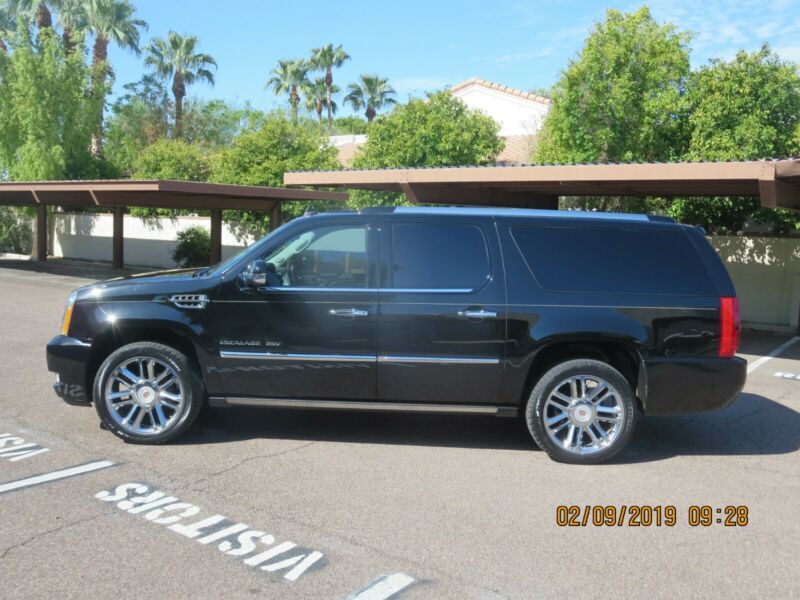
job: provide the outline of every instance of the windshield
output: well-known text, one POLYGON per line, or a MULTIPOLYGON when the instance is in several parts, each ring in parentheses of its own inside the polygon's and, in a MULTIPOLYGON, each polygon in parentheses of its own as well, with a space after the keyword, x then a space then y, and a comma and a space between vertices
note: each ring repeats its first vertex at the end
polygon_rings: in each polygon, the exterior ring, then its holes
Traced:
POLYGON ((272 236, 281 231, 290 224, 285 222, 284 224, 252 244, 244 248, 233 256, 207 269, 198 271, 195 275, 200 277, 215 276, 224 273, 232 266, 238 262, 244 255, 248 253, 257 245, 261 245, 271 238, 272 236))

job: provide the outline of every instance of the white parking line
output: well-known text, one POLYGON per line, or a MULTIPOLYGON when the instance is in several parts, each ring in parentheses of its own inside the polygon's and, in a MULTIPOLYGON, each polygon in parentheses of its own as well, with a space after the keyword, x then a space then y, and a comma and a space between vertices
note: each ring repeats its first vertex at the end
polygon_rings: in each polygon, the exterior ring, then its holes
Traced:
POLYGON ((770 360, 779 355, 795 343, 800 340, 800 336, 796 336, 775 349, 767 355, 753 362, 752 364, 748 365, 747 371, 748 375, 770 360))
POLYGON ((114 466, 113 462, 104 460, 85 464, 35 476, 6 483, 0 485, 0 494, 23 488, 70 477, 114 466))
POLYGON ((349 597, 347 600, 385 600, 390 598, 415 582, 414 578, 403 573, 397 573, 379 578, 373 582, 364 589, 349 597))

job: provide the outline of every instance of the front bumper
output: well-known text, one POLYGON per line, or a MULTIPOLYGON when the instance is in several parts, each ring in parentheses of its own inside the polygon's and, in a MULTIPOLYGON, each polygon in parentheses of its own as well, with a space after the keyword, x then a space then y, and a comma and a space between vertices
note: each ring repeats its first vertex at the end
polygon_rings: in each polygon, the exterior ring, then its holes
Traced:
POLYGON ((658 358, 645 360, 646 380, 646 391, 643 400, 646 415, 662 415, 712 411, 728 407, 743 389, 746 380, 747 366, 746 360, 736 357, 727 359, 713 358, 658 358))
POLYGON ((73 338, 59 335, 52 339, 46 347, 47 365, 49 371, 54 372, 58 375, 58 381, 53 385, 55 393, 66 402, 75 405, 85 405, 91 403, 91 396, 87 391, 86 384, 87 365, 89 360, 91 348, 89 344, 73 338))

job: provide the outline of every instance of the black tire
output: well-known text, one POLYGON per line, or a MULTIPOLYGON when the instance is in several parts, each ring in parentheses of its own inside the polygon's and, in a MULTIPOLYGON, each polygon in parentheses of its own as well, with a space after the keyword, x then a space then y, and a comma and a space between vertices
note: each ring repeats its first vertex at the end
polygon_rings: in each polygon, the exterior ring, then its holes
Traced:
POLYGON ((94 404, 103 426, 127 443, 154 445, 169 442, 179 437, 192 425, 200 413, 204 403, 204 385, 195 365, 185 354, 169 346, 153 342, 136 342, 119 348, 106 358, 97 372, 94 383, 94 404), (178 415, 170 425, 161 432, 153 434, 142 435, 123 429, 112 417, 106 404, 104 391, 109 377, 119 365, 134 357, 150 357, 169 365, 179 380, 185 397, 182 407, 177 411, 178 415))
POLYGON ((638 412, 635 397, 630 385, 623 375, 610 365, 601 361, 589 359, 574 359, 558 364, 547 371, 534 386, 529 397, 525 413, 526 424, 535 442, 555 461, 572 464, 597 464, 609 460, 624 448, 632 436, 638 417, 638 412), (620 399, 621 408, 624 415, 624 421, 618 435, 608 446, 590 454, 580 454, 567 450, 552 439, 545 429, 544 418, 544 403, 559 383, 572 376, 577 375, 593 375, 603 379, 616 389, 620 399))

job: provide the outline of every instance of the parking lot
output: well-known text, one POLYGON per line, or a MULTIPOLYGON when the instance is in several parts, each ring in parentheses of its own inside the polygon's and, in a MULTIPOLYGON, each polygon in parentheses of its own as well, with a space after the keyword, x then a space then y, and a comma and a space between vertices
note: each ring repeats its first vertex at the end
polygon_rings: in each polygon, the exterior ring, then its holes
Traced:
POLYGON ((534 446, 521 420, 476 416, 384 414, 290 410, 208 409, 181 443, 155 447, 127 445, 101 429, 94 409, 68 406, 55 397, 45 361, 44 345, 57 331, 68 291, 109 274, 101 268, 53 263, 46 267, 6 261, 0 262, 0 520, 0 577, 3 598, 131 597, 318 598, 534 598, 567 596, 653 598, 684 596, 800 597, 797 566, 800 549, 800 343, 789 336, 745 332, 741 351, 751 370, 743 395, 720 413, 643 419, 628 450, 610 464, 584 468, 554 463, 534 446), (555 520, 558 506, 675 506, 675 526, 592 526, 560 527, 555 520), (690 506, 712 506, 713 521, 706 526, 690 524, 690 506), (727 506, 747 507, 747 525, 724 526, 727 506), (248 554, 240 535, 257 548, 248 554))

